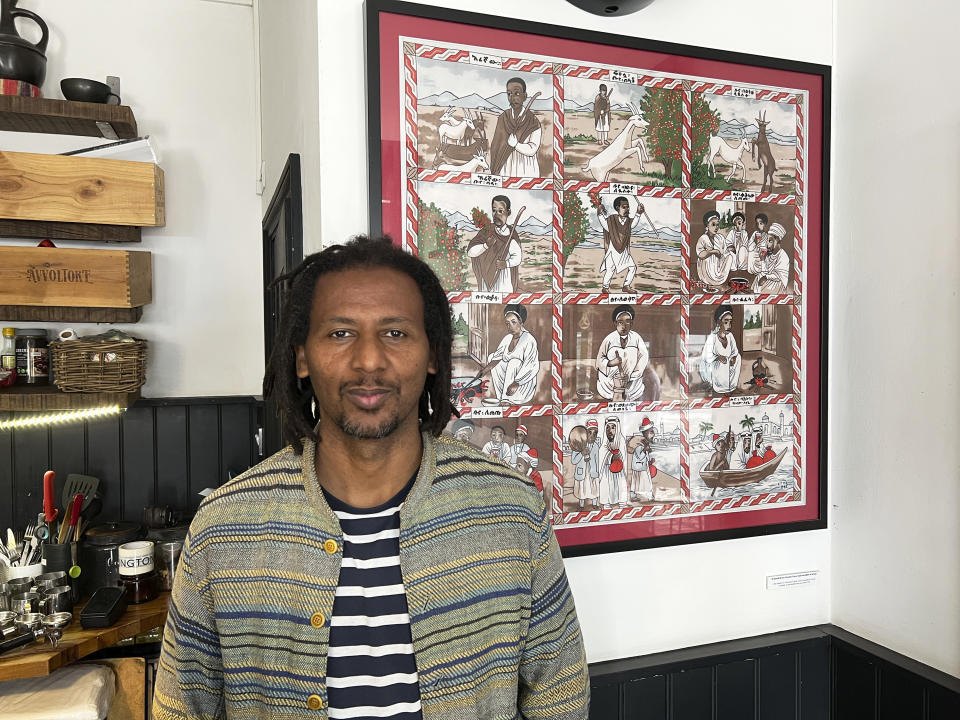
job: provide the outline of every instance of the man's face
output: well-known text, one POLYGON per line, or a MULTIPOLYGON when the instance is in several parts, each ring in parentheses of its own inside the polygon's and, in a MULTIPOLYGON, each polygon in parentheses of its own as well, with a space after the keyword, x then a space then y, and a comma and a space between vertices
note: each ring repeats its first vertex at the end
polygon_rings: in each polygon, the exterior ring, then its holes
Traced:
POLYGON ((470 442, 473 434, 473 430, 469 428, 460 428, 455 435, 456 438, 464 442, 470 442))
POLYGON ((605 424, 605 433, 608 440, 612 442, 616 436, 616 430, 617 428, 616 423, 610 422, 605 424))
POLYGON ((739 232, 743 230, 745 223, 743 218, 738 216, 734 218, 734 227, 737 232, 739 232))
POLYGON ((742 448, 745 452, 749 450, 750 442, 750 438, 748 437, 744 437, 743 440, 742 444, 742 448))
POLYGON ((513 313, 509 313, 505 316, 504 321, 507 332, 513 335, 519 335, 523 329, 522 321, 513 313))
POLYGON ((755 219, 757 230, 762 233, 765 229, 766 225, 765 221, 761 218, 757 218, 755 219))
POLYGON ((519 111, 523 107, 523 103, 526 101, 527 95, 521 84, 514 82, 507 84, 506 89, 508 102, 515 111, 519 111))
POLYGON ((320 433, 323 440, 339 438, 377 439, 388 436, 401 427, 417 427, 419 401, 428 373, 436 373, 436 362, 430 349, 425 327, 422 296, 414 280, 404 273, 388 268, 340 270, 322 276, 315 287, 306 342, 295 348, 297 377, 309 378, 316 397, 320 418, 320 433))
POLYGON ((526 434, 519 430, 515 431, 515 441, 517 444, 521 444, 525 443, 525 440, 527 436, 526 434))
POLYGON ((501 429, 498 428, 491 431, 491 438, 494 444, 499 444, 503 441, 504 433, 501 429))
POLYGON ((491 206, 494 224, 499 227, 505 224, 511 212, 503 201, 497 200, 493 201, 491 206))
POLYGON ((644 437, 648 442, 652 440, 655 434, 654 430, 651 428, 651 429, 646 430, 642 433, 644 437))
POLYGON ((629 210, 629 203, 623 202, 618 204, 617 211, 620 217, 627 217, 629 210))
POLYGON ((767 236, 767 240, 766 245, 768 254, 770 254, 778 252, 780 248, 780 239, 775 235, 771 234, 767 236))
POLYGON ((598 433, 598 428, 594 427, 587 428, 587 439, 590 444, 595 443, 598 433))
POLYGON ((523 474, 527 474, 530 466, 522 457, 518 459, 517 463, 519 471, 523 474))
POLYGON ((626 335, 631 331, 633 318, 627 313, 624 313, 617 317, 616 324, 617 332, 622 336, 626 335))
POLYGON ((719 218, 713 217, 708 220, 706 228, 708 233, 712 236, 718 232, 719 226, 719 218))

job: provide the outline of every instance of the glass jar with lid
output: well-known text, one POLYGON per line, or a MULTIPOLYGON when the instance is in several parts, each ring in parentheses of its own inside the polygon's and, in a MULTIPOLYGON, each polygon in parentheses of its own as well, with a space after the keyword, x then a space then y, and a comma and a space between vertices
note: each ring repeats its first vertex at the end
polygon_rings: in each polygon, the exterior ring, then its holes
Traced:
POLYGON ((46 329, 17 329, 16 334, 15 352, 16 356, 17 382, 31 385, 48 383, 49 375, 49 353, 46 329))

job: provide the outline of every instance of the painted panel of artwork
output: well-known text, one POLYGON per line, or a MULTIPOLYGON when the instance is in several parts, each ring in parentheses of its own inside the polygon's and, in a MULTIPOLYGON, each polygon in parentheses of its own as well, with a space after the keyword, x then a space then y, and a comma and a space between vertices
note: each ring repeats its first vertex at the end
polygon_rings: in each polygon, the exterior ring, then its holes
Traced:
POLYGON ((824 527, 826 519, 824 428, 824 317, 830 68, 673 45, 382 0, 367 0, 372 226, 430 264, 448 291, 454 332, 452 400, 459 413, 446 431, 510 466, 540 489, 565 554, 579 554, 824 527))

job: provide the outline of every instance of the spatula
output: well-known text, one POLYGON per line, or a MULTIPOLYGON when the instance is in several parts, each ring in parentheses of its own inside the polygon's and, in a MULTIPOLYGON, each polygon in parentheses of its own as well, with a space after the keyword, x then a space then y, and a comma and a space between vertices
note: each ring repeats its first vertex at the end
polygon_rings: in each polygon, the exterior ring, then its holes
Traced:
POLYGON ((93 499, 100 484, 100 479, 96 477, 81 474, 71 473, 67 475, 65 486, 62 492, 62 505, 65 509, 70 508, 72 501, 77 494, 83 494, 84 498, 81 510, 86 508, 93 499))

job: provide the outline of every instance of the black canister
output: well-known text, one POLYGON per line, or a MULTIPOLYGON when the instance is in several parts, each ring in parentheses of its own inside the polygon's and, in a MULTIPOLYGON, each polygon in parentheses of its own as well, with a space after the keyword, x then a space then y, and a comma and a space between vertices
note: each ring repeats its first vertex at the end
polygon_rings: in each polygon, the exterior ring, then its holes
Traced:
POLYGON ((143 539, 146 533, 145 528, 141 523, 130 521, 116 521, 94 525, 84 533, 80 553, 82 595, 88 596, 101 587, 121 587, 119 567, 119 546, 128 542, 143 539))

